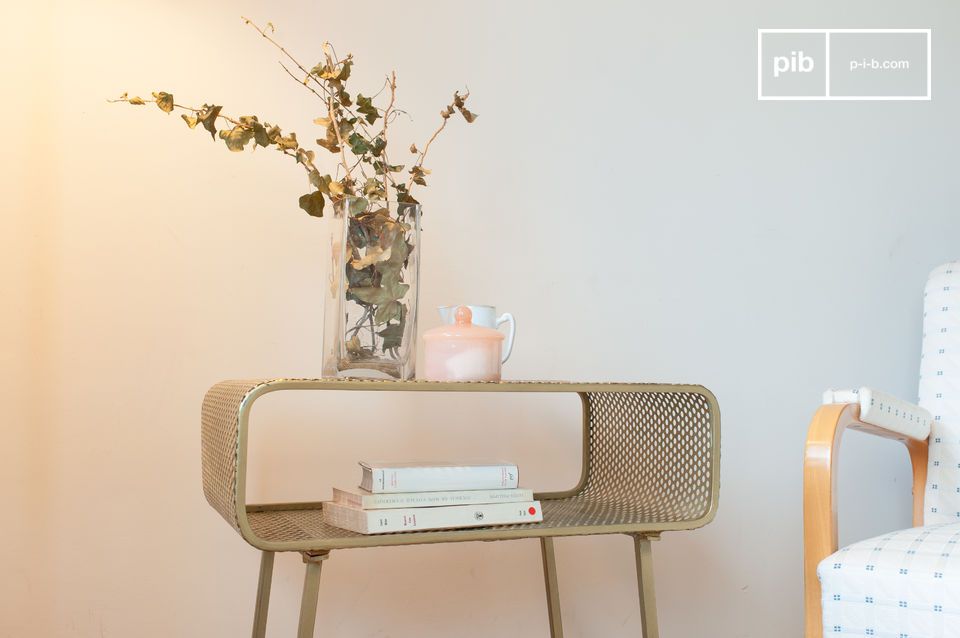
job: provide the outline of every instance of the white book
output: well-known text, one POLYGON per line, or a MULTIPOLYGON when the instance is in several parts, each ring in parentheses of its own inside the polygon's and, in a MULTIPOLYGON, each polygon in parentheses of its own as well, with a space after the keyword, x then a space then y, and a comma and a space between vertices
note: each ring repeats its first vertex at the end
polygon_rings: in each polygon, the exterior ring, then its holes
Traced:
POLYGON ((467 490, 510 489, 518 487, 518 467, 511 463, 462 464, 420 463, 377 463, 360 461, 363 473, 360 487, 372 493, 397 493, 467 490))
POLYGON ((333 526, 364 534, 461 528, 509 524, 542 522, 543 518, 540 501, 525 501, 527 502, 445 506, 440 507, 365 510, 326 501, 323 505, 324 521, 333 526))
POLYGON ((366 510, 408 507, 429 507, 455 505, 466 505, 533 501, 533 490, 520 488, 511 489, 442 491, 375 494, 361 488, 354 490, 346 490, 333 488, 333 502, 366 510))

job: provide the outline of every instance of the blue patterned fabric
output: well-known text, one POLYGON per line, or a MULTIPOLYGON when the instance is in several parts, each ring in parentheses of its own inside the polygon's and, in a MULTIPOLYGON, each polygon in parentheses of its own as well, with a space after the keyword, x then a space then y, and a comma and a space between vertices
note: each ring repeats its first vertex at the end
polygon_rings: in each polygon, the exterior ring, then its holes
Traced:
POLYGON ((952 262, 938 267, 930 274, 924 294, 923 342, 921 364, 919 403, 934 415, 929 442, 928 474, 924 500, 925 512, 924 523, 929 524, 960 521, 960 262, 952 262))
POLYGON ((901 530, 856 543, 840 550, 820 563, 818 573, 821 582, 824 631, 824 638, 847 636, 872 636, 881 638, 960 638, 960 522, 901 530))

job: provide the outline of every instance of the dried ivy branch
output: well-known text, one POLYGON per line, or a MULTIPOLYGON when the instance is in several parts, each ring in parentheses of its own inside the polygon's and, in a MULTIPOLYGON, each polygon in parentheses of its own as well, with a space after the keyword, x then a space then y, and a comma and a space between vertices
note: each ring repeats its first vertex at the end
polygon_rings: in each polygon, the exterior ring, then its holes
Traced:
POLYGON ((126 93, 115 99, 107 99, 109 103, 122 102, 137 106, 153 103, 161 110, 169 114, 177 109, 192 113, 195 115, 180 114, 182 118, 191 130, 199 124, 210 133, 214 142, 218 136, 224 140, 228 149, 234 152, 242 151, 247 142, 255 140, 254 147, 276 145, 277 149, 285 154, 295 158, 308 172, 316 169, 313 162, 315 153, 299 147, 295 132, 284 137, 280 128, 265 122, 261 123, 256 116, 240 116, 239 120, 221 113, 222 106, 204 104, 200 109, 175 103, 172 94, 164 92, 153 92, 153 99, 145 99, 138 96, 131 97, 126 93), (219 119, 234 125, 231 130, 217 130, 215 122, 219 119))
MULTIPOLYGON (((425 175, 430 174, 430 170, 424 168, 423 163, 429 149, 433 142, 445 128, 451 116, 457 109, 468 123, 474 122, 478 116, 467 109, 465 103, 470 94, 469 90, 462 96, 455 90, 452 102, 439 112, 443 121, 428 140, 410 171, 411 176, 407 184, 407 191, 411 190, 414 184, 426 186, 425 175)), ((415 145, 411 145, 410 150, 413 154, 418 152, 415 145)))
POLYGON ((113 102, 124 102, 139 107, 151 102, 167 114, 180 109, 182 118, 191 130, 200 126, 215 140, 222 139, 230 151, 241 152, 248 145, 274 148, 293 159, 306 170, 311 190, 299 198, 299 206, 311 216, 322 217, 326 201, 334 205, 353 195, 348 206, 349 234, 345 267, 346 299, 362 308, 345 332, 347 354, 355 358, 376 357, 378 352, 397 353, 405 336, 405 326, 410 307, 407 298, 410 285, 403 280, 413 245, 410 241, 410 206, 396 206, 396 218, 390 216, 389 200, 392 194, 400 204, 417 204, 411 193, 414 186, 427 186, 425 176, 431 172, 423 165, 431 146, 457 111, 470 124, 478 117, 465 107, 469 93, 454 92, 452 102, 441 111, 442 122, 419 151, 414 143, 409 148, 415 157, 406 182, 398 176, 406 166, 390 164, 388 149, 389 126, 403 111, 396 105, 397 75, 392 71, 383 85, 373 96, 351 95, 346 88, 353 66, 352 53, 340 60, 331 44, 323 43, 323 61, 308 69, 270 35, 276 31, 269 21, 263 28, 246 18, 242 20, 278 49, 295 69, 279 61, 282 70, 324 104, 325 115, 313 120, 324 131, 315 143, 336 157, 335 177, 320 172, 315 163, 315 152, 302 147, 293 131, 284 136, 280 128, 252 115, 235 118, 222 114, 222 106, 204 103, 200 108, 178 105, 170 92, 154 92, 152 101, 124 94, 113 102), (389 88, 389 100, 383 109, 373 103, 389 88), (218 131, 218 120, 228 125, 218 131))
POLYGON ((345 87, 353 66, 352 53, 340 60, 330 43, 323 43, 323 61, 311 68, 303 64, 271 35, 276 30, 269 21, 263 28, 244 16, 242 21, 274 46, 300 73, 280 62, 285 73, 323 102, 325 115, 314 120, 325 132, 315 143, 337 156, 337 177, 321 173, 315 162, 315 151, 301 147, 294 132, 284 136, 279 128, 252 115, 233 118, 223 114, 219 105, 205 103, 199 108, 174 104, 172 94, 164 92, 153 93, 153 101, 125 95, 115 100, 137 106, 153 102, 163 111, 183 110, 182 118, 191 129, 200 124, 215 140, 219 137, 231 151, 239 152, 252 142, 252 148, 273 146, 303 166, 313 189, 299 199, 300 207, 312 216, 322 216, 326 200, 334 204, 345 197, 359 195, 371 202, 387 202, 392 195, 400 203, 417 203, 411 193, 414 186, 425 186, 429 171, 424 165, 427 153, 454 113, 459 112, 469 124, 478 117, 464 106, 470 92, 461 95, 456 91, 452 102, 441 111, 442 121, 420 152, 414 144, 410 148, 417 158, 408 171, 409 179, 405 182, 395 176, 406 168, 389 162, 388 141, 390 125, 402 111, 396 106, 397 73, 391 72, 381 89, 370 98, 359 93, 352 97, 345 87), (389 99, 384 109, 375 105, 373 99, 389 88, 389 99), (217 131, 217 120, 228 123, 230 127, 217 131), (382 118, 379 130, 372 128, 382 118))
MULTIPOLYGON (((396 72, 392 71, 389 78, 390 100, 388 106, 383 112, 383 122, 382 139, 387 140, 388 126, 390 120, 390 116, 395 103, 396 95, 396 72)), ((393 180, 389 172, 386 172, 384 182, 384 199, 389 201, 389 185, 393 180)), ((383 160, 385 164, 389 165, 386 147, 384 148, 383 155, 383 160)))
MULTIPOLYGON (((309 88, 310 81, 312 81, 328 94, 328 97, 337 97, 328 88, 321 79, 314 72, 314 70, 309 70, 288 52, 287 49, 266 33, 266 29, 269 28, 273 31, 274 27, 272 23, 268 22, 265 29, 259 26, 251 20, 245 17, 241 16, 241 18, 246 25, 250 26, 255 30, 265 39, 279 50, 286 57, 297 66, 304 75, 304 80, 297 81, 309 88)), ((352 65, 352 56, 348 55, 347 59, 341 62, 339 60, 334 63, 333 68, 337 67, 344 64, 352 65)), ((332 45, 328 42, 323 42, 324 50, 328 47, 332 50, 332 45)), ((359 117, 351 110, 347 107, 346 110, 352 117, 359 117)), ((367 129, 362 119, 357 118, 362 128, 367 129)), ((344 78, 349 77, 349 70, 344 78)), ((318 95, 322 99, 326 100, 318 95)))

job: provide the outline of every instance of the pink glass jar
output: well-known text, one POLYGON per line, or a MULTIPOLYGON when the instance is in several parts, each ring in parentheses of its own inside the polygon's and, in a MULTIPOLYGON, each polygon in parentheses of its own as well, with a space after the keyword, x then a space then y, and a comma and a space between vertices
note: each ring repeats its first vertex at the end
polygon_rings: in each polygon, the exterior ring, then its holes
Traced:
POLYGON ((501 377, 501 366, 503 334, 496 330, 474 325, 471 310, 465 306, 459 306, 455 313, 455 324, 442 326, 426 331, 423 336, 424 346, 424 378, 428 380, 441 381, 499 381, 501 377))

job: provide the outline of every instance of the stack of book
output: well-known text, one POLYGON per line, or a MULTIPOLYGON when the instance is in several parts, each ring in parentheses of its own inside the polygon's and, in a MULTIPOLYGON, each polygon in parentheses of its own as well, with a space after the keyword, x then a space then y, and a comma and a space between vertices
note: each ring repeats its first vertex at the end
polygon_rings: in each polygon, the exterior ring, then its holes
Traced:
POLYGON ((533 500, 532 490, 518 488, 518 467, 513 463, 499 463, 465 465, 360 462, 363 474, 359 489, 351 490, 333 489, 333 502, 323 503, 324 520, 331 525, 363 534, 462 528, 536 522, 543 520, 540 502, 533 500))

